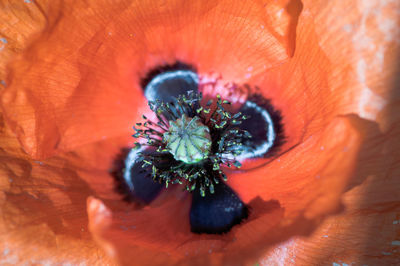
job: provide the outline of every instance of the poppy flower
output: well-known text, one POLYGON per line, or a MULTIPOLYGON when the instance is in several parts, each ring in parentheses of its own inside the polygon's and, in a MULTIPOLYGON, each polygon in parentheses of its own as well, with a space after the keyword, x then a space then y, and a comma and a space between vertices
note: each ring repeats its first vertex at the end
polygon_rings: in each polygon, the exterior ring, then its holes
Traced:
MULTIPOLYGON (((2 3, 1 76, 2 81, 1 182, 3 258, 4 263, 59 263, 70 262, 136 264, 252 264, 258 262, 268 264, 380 263, 389 264, 398 260, 398 203, 396 175, 398 171, 398 91, 395 84, 398 43, 397 21, 398 2, 349 3, 305 1, 249 1, 245 3, 230 1, 101 1, 27 1, 2 3), (253 138, 237 140, 251 152, 238 154, 242 167, 230 170, 219 163, 226 178, 216 185, 214 193, 202 197, 196 188, 191 193, 176 185, 161 190, 152 183, 148 187, 129 158, 134 142, 132 126, 151 116, 148 100, 173 100, 186 93, 191 84, 200 91, 231 102, 230 115, 251 113, 239 129, 249 131, 253 138), (233 217, 214 230, 221 212, 206 212, 221 209, 233 209, 233 217), (140 189, 131 191, 129 184, 131 180, 140 189), (276 135, 268 147, 268 136, 276 135), (366 228, 359 229, 362 220, 366 228), (234 201, 226 200, 227 193, 234 201)), ((174 122, 177 126, 198 116, 188 115, 174 122)), ((171 162, 190 160, 171 152, 171 162)), ((200 119, 203 134, 211 126, 200 119)), ((216 154, 211 148, 199 161, 216 154)), ((178 131, 166 129, 172 135, 178 131)))

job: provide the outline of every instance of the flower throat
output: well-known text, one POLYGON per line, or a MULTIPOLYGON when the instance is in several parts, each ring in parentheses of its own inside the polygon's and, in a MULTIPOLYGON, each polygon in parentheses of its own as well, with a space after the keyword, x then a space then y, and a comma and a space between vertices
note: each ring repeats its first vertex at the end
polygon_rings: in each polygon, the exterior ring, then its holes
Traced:
POLYGON ((234 115, 225 109, 232 103, 223 99, 218 95, 216 99, 212 99, 202 105, 203 96, 190 90, 186 95, 181 95, 173 102, 149 101, 149 105, 158 120, 153 121, 144 116, 145 122, 136 124, 134 136, 143 140, 136 143, 137 148, 147 152, 140 152, 139 159, 142 163, 142 168, 151 167, 151 176, 154 181, 165 184, 166 188, 170 184, 177 184, 184 185, 186 190, 191 192, 198 190, 201 196, 206 196, 206 191, 213 194, 216 185, 222 180, 226 181, 227 177, 222 171, 221 166, 240 168, 241 164, 235 158, 243 152, 242 141, 251 137, 250 133, 237 127, 248 117, 239 112, 234 115))

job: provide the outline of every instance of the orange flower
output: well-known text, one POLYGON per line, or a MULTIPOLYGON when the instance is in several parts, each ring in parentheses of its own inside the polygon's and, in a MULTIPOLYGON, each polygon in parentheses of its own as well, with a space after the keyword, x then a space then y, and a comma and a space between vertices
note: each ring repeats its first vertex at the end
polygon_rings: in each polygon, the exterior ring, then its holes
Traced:
POLYGON ((326 263, 389 264, 398 261, 399 229, 398 198, 399 146, 395 140, 399 133, 398 86, 395 80, 399 36, 397 15, 400 5, 395 1, 382 3, 307 1, 182 1, 97 1, 75 1, 4 1, 0 4, 1 32, 0 46, 2 59, 0 67, 2 117, 0 141, 1 167, 1 211, 0 232, 2 237, 3 263, 54 264, 68 262, 139 264, 243 264, 264 263, 317 265, 326 263), (196 67, 199 74, 218 73, 226 81, 258 87, 262 96, 271 100, 274 107, 281 112, 286 142, 281 147, 280 156, 247 160, 243 172, 229 172, 227 183, 251 209, 249 218, 224 235, 191 234, 188 216, 191 201, 190 194, 167 190, 145 208, 124 203, 115 191, 110 169, 121 149, 133 144, 131 128, 148 109, 139 82, 152 68, 181 61, 196 67))

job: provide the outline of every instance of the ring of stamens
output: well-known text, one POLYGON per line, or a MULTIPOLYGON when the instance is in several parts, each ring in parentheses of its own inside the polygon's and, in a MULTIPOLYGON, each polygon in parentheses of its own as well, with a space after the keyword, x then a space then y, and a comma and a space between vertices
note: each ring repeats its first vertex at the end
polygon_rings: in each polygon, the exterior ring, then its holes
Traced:
POLYGON ((198 189, 202 196, 206 196, 206 189, 213 195, 215 186, 222 179, 226 181, 227 177, 222 171, 221 166, 240 168, 241 164, 236 159, 243 151, 241 141, 252 136, 247 131, 237 128, 248 117, 240 113, 232 114, 223 106, 231 105, 229 101, 223 100, 218 95, 216 101, 210 99, 205 105, 201 106, 202 95, 191 91, 184 95, 180 95, 175 102, 167 103, 159 101, 149 102, 150 107, 157 117, 156 123, 143 116, 145 122, 136 124, 139 128, 134 128, 136 132, 133 136, 143 140, 135 144, 156 151, 151 153, 141 153, 138 159, 142 161, 142 167, 151 167, 151 178, 157 182, 164 183, 167 188, 169 184, 182 184, 190 192, 198 189))

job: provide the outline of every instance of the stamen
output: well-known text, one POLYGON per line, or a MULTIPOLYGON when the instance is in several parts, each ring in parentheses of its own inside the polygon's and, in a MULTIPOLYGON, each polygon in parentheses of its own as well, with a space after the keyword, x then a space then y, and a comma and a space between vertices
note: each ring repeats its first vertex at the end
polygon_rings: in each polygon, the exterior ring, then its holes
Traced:
POLYGON ((231 114, 223 106, 231 104, 218 95, 214 107, 210 107, 213 103, 209 101, 205 107, 200 105, 202 98, 201 94, 190 91, 185 95, 180 95, 174 102, 149 102, 150 109, 156 114, 158 121, 154 122, 143 116, 146 122, 136 124, 139 128, 134 128, 137 133, 132 136, 144 140, 136 146, 149 146, 157 152, 150 154, 140 154, 143 167, 152 166, 152 179, 158 182, 164 183, 167 188, 169 184, 183 184, 188 191, 198 191, 203 198, 207 193, 213 194, 215 190, 215 185, 219 183, 221 179, 226 180, 226 175, 221 171, 221 166, 241 168, 241 164, 236 159, 243 150, 242 141, 251 137, 250 133, 245 130, 235 127, 248 117, 241 114, 231 114))

